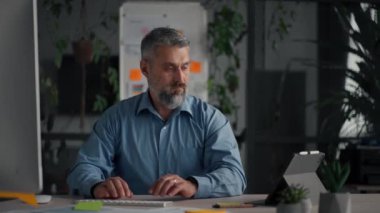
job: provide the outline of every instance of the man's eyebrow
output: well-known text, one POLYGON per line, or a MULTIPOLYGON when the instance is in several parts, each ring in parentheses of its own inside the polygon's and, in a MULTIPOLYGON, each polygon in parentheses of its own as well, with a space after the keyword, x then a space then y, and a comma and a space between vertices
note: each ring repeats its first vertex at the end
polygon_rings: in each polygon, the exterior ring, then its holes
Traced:
MULTIPOLYGON (((164 62, 163 64, 166 66, 177 66, 177 64, 172 62, 164 62)), ((191 61, 188 61, 181 64, 182 65, 187 65, 191 63, 191 61)))
POLYGON ((163 64, 166 66, 176 66, 176 64, 171 62, 164 62, 163 64))

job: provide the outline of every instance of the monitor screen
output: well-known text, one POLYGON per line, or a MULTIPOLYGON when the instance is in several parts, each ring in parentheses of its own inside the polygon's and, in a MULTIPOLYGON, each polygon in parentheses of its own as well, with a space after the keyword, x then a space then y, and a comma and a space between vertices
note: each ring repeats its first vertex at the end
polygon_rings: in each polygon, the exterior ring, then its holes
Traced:
POLYGON ((41 191, 42 185, 42 175, 41 154, 39 98, 38 48, 37 39, 37 6, 36 0, 31 1, 19 0, 1 0, 0 15, 0 27, 1 31, 0 36, 0 191, 9 191, 35 193, 41 191))

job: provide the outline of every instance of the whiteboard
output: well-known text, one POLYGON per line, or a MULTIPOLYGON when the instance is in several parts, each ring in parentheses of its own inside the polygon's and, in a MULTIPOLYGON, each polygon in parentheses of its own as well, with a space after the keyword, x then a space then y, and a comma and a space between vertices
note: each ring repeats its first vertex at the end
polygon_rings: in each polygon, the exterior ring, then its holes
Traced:
POLYGON ((146 91, 148 87, 146 79, 142 74, 139 66, 141 58, 140 44, 144 36, 154 28, 159 27, 171 27, 183 31, 186 36, 190 41, 190 52, 191 62, 188 89, 188 94, 196 96, 207 102, 208 57, 207 48, 207 15, 206 11, 199 2, 165 2, 127 2, 122 5, 120 9, 120 100, 125 99, 146 91))

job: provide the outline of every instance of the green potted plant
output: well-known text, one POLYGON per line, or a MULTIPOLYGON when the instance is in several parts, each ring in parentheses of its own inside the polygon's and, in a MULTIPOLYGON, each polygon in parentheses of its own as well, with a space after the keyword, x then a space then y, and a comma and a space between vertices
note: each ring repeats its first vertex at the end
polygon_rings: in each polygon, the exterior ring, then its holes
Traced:
POLYGON ((309 192, 306 188, 300 185, 290 185, 282 191, 280 192, 279 197, 279 203, 277 207, 277 213, 310 213, 312 209, 312 205, 311 201, 307 196, 309 192))
POLYGON ((49 132, 53 129, 54 123, 54 119, 56 111, 56 108, 58 104, 58 91, 57 86, 51 78, 51 77, 40 74, 40 95, 41 117, 41 127, 43 128, 47 128, 45 129, 48 133, 49 132))
MULTIPOLYGON (((276 51, 278 47, 278 44, 282 42, 289 34, 290 31, 292 27, 293 22, 295 22, 296 18, 296 8, 294 8, 293 2, 289 3, 289 2, 280 1, 276 1, 273 9, 271 12, 269 22, 269 27, 268 27, 266 39, 270 41, 272 49, 272 50, 276 51)), ((299 6, 300 1, 297 1, 295 6, 299 6)))
POLYGON ((231 118, 232 127, 235 133, 236 139, 239 145, 245 140, 246 130, 245 128, 239 133, 237 133, 238 113, 239 106, 237 105, 236 94, 239 88, 239 80, 238 71, 241 69, 239 52, 236 45, 239 44, 247 33, 246 24, 242 15, 238 10, 239 0, 235 0, 232 7, 226 3, 220 5, 220 7, 216 9, 212 19, 208 24, 208 37, 210 44, 210 50, 211 56, 208 83, 208 89, 210 102, 218 108, 223 113, 231 118))
POLYGON ((235 96, 236 98, 236 93, 239 87, 239 78, 237 73, 240 68, 240 58, 236 46, 242 39, 246 33, 246 25, 243 17, 237 9, 239 1, 234 1, 233 7, 224 4, 214 13, 213 20, 208 23, 208 38, 210 42, 211 62, 211 66, 208 83, 208 89, 211 101, 215 102, 216 107, 220 109, 224 114, 234 116, 234 121, 231 122, 234 129, 236 129, 237 119, 237 111, 239 107, 236 103, 235 96))
POLYGON ((342 141, 342 137, 347 137, 344 142, 355 142, 354 147, 366 139, 373 138, 378 142, 380 134, 380 38, 379 5, 368 3, 352 2, 346 3, 330 3, 339 23, 337 27, 342 28, 343 32, 340 41, 334 43, 322 41, 309 41, 329 50, 343 54, 337 56, 348 59, 349 56, 354 56, 360 60, 354 60, 353 66, 348 66, 348 61, 321 61, 318 66, 321 68, 326 68, 330 71, 335 71, 339 77, 344 83, 338 90, 330 91, 332 95, 317 101, 319 109, 326 109, 330 112, 320 120, 322 120, 319 130, 318 140, 323 148, 326 145, 322 142, 328 141, 326 151, 328 159, 334 159, 337 152, 340 152, 339 146, 342 141))
POLYGON ((350 164, 348 163, 343 164, 337 159, 330 161, 323 161, 323 162, 320 168, 322 179, 322 181, 329 192, 320 194, 319 207, 319 213, 351 213, 351 199, 349 193, 340 193, 342 189, 348 178, 350 171, 350 164))
POLYGON ((380 80, 380 31, 379 16, 373 15, 373 12, 378 14, 378 7, 374 4, 368 4, 366 8, 358 2, 345 5, 338 5, 335 10, 342 24, 344 30, 353 42, 353 46, 346 46, 348 52, 356 55, 362 59, 356 63, 358 68, 357 70, 347 68, 345 73, 347 79, 350 79, 353 83, 351 88, 348 88, 341 94, 343 102, 342 111, 347 119, 353 119, 359 116, 363 116, 364 121, 361 129, 367 131, 359 131, 358 136, 366 135, 376 137, 380 135, 380 84, 378 83, 380 80), (353 25, 352 19, 354 18, 357 28, 353 25))
MULTIPOLYGON (((106 7, 99 13, 98 22, 89 24, 87 21, 87 7, 86 0, 81 0, 78 5, 79 12, 78 29, 73 33, 65 33, 60 27, 60 25, 63 21, 63 15, 71 16, 74 12, 75 6, 73 0, 43 0, 43 7, 47 12, 47 19, 50 20, 50 31, 55 49, 55 64, 57 68, 61 67, 62 60, 63 56, 67 51, 71 45, 75 59, 81 66, 81 72, 80 111, 80 129, 84 129, 84 121, 86 105, 86 82, 87 84, 86 75, 87 71, 86 65, 90 63, 94 63, 99 65, 104 64, 108 65, 107 72, 107 76, 102 76, 102 78, 107 78, 108 82, 112 87, 117 96, 116 101, 118 100, 118 82, 117 71, 114 67, 108 66, 110 55, 110 49, 106 42, 96 35, 95 30, 101 28, 110 31, 112 31, 109 24, 118 22, 118 15, 108 14, 105 12, 106 7)), ((93 107, 93 111, 103 111, 108 105, 107 99, 101 94, 97 94, 93 107)))
MULTIPOLYGON (((351 41, 351 46, 348 42, 335 44, 319 44, 332 48, 341 50, 346 54, 352 54, 361 59, 355 62, 356 68, 346 67, 336 67, 335 63, 333 66, 339 70, 344 72, 344 77, 348 83, 341 91, 337 91, 334 96, 326 100, 322 100, 321 106, 327 107, 336 106, 340 109, 338 113, 330 114, 325 120, 325 131, 340 129, 352 136, 363 137, 376 137, 380 136, 380 83, 379 85, 380 77, 380 25, 378 11, 378 5, 369 3, 364 6, 359 2, 352 2, 345 4, 340 3, 333 5, 341 26, 345 33, 351 41), (346 125, 347 129, 343 129, 345 121, 354 121, 359 119, 363 122, 355 122, 356 127, 346 125), (351 129, 356 131, 350 134, 351 129), (335 128, 337 124, 340 128, 335 128)), ((327 134, 331 135, 335 133, 328 132, 327 134)), ((335 132, 336 136, 340 134, 335 132)), ((336 149, 336 143, 333 149, 336 149)))

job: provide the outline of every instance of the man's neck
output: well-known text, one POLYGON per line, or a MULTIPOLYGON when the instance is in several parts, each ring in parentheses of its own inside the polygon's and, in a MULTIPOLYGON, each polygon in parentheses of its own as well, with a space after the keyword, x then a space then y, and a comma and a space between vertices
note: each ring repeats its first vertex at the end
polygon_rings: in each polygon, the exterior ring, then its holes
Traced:
POLYGON ((171 114, 174 110, 166 109, 157 109, 158 112, 163 120, 166 121, 168 120, 171 114))

